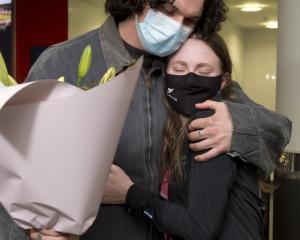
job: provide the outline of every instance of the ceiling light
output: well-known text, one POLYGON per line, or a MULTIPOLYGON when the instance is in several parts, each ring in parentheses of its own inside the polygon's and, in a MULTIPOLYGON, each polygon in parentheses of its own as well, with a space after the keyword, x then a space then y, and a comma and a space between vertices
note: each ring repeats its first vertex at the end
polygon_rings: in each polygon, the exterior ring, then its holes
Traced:
POLYGON ((241 11, 248 12, 257 12, 262 10, 262 9, 266 6, 261 4, 255 3, 247 3, 249 4, 244 4, 240 6, 241 11))
POLYGON ((264 24, 266 28, 273 29, 277 29, 278 27, 278 22, 276 21, 269 21, 264 24))

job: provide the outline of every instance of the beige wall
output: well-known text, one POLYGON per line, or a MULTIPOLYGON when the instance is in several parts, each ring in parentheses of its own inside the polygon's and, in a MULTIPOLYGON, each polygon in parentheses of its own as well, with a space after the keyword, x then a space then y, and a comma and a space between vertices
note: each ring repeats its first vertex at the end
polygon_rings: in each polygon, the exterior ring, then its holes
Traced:
POLYGON ((227 22, 223 25, 221 33, 228 46, 234 66, 233 78, 238 81, 248 96, 256 102, 272 110, 275 110, 276 90, 276 60, 277 38, 277 30, 259 29, 248 30, 246 29, 242 29, 228 19, 227 22))
POLYGON ((243 88, 252 99, 256 102, 263 105, 271 110, 275 110, 276 88, 276 64, 277 42, 277 30, 261 30, 248 30, 244 31, 245 35, 244 64, 244 69, 243 73, 244 77, 244 81, 243 88))
POLYGON ((278 44, 278 78, 277 87, 278 85, 277 94, 277 110, 290 118, 293 123, 293 128, 291 140, 289 144, 286 148, 286 151, 300 154, 300 115, 299 111, 300 93, 299 95, 300 83, 299 79, 300 71, 300 53, 299 40, 300 36, 299 25, 300 16, 299 15, 300 1, 288 0, 281 0, 279 3, 279 21, 278 44))
POLYGON ((223 24, 222 28, 221 35, 224 39, 229 49, 233 64, 233 79, 239 82, 242 87, 243 85, 243 68, 244 46, 244 34, 243 30, 229 20, 228 20, 223 24))
POLYGON ((68 28, 68 39, 73 38, 83 33, 87 32, 100 26, 102 22, 106 19, 107 16, 104 12, 103 1, 97 1, 100 3, 96 5, 87 0, 69 0, 68 3, 69 12, 68 21, 69 21, 68 28))

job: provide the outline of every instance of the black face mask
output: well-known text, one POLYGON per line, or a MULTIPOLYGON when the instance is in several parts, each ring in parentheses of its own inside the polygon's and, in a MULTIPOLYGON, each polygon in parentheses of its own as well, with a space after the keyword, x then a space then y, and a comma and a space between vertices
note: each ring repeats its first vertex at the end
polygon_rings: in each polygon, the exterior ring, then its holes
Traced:
POLYGON ((222 75, 214 77, 203 76, 195 74, 191 72, 185 75, 176 75, 166 74, 165 79, 165 89, 168 102, 171 108, 178 113, 182 114, 186 116, 191 116, 198 110, 194 107, 196 103, 200 103, 212 98, 217 95, 221 88, 222 79, 222 75))

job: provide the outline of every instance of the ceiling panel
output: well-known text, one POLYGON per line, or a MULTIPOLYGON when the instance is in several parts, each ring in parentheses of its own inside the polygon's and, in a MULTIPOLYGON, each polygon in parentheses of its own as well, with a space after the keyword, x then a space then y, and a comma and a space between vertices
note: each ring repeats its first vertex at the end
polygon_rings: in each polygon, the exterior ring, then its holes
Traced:
POLYGON ((234 0, 225 0, 226 3, 230 9, 228 17, 231 21, 243 28, 249 29, 264 28, 264 27, 263 23, 267 21, 268 20, 277 20, 277 0, 261 0, 257 1, 234 0), (267 6, 261 11, 257 12, 242 12, 238 6, 239 6, 244 3, 259 3, 267 6))

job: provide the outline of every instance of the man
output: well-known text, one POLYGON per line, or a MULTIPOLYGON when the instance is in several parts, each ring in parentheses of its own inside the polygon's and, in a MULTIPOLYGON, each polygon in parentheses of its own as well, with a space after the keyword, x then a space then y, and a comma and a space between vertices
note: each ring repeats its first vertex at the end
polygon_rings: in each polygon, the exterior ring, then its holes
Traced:
MULTIPOLYGON (((99 80, 108 67, 115 66, 118 70, 140 56, 144 55, 144 64, 128 115, 116 154, 114 163, 118 165, 127 172, 133 181, 143 185, 153 191, 158 191, 160 182, 158 169, 160 150, 160 139, 165 117, 165 109, 162 100, 163 91, 162 62, 158 56, 163 57, 177 50, 194 27, 204 34, 209 34, 220 29, 221 22, 225 20, 226 8, 222 0, 176 0, 172 1, 162 0, 130 0, 125 1, 107 0, 106 5, 106 11, 112 15, 99 29, 90 32, 80 37, 52 47, 43 53, 30 71, 27 81, 42 79, 57 78, 62 75, 71 83, 75 84, 77 74, 76 69, 82 50, 87 44, 91 44, 93 51, 93 56, 91 68, 83 84, 87 85, 94 80, 99 80)), ((210 149, 207 153, 198 155, 197 160, 203 161, 225 152, 229 154, 239 156, 243 159, 252 163, 266 173, 273 169, 276 160, 289 140, 291 124, 288 119, 253 103, 236 84, 234 88, 235 102, 220 103, 209 101, 199 105, 198 108, 212 108, 216 113, 210 118, 193 121, 190 126, 190 139, 199 141, 189 146, 195 151, 210 149)), ((101 239, 105 240, 126 239, 134 240, 151 239, 159 239, 163 237, 147 219, 135 217, 115 196, 105 193, 99 215, 93 225, 81 239, 86 240, 101 239)), ((35 240, 48 235, 43 239, 52 240, 66 240, 69 236, 62 236, 52 231, 44 231, 31 233, 31 239, 35 240)))
POLYGON ((24 231, 17 226, 9 216, 8 214, 0 204, 0 240, 21 240, 26 239, 26 235, 24 231))

